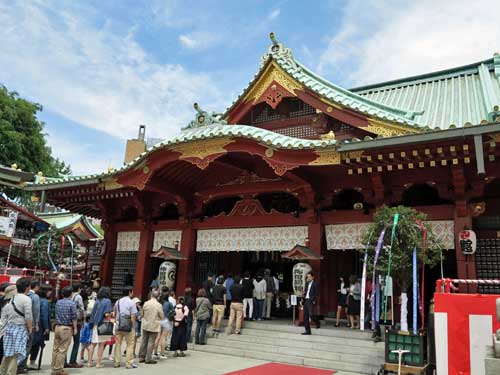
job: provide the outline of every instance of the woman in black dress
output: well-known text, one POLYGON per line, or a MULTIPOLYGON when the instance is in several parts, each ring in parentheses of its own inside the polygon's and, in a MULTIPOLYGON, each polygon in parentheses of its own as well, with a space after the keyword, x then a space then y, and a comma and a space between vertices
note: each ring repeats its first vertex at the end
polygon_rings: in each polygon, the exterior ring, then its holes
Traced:
POLYGON ((187 349, 187 317, 189 314, 189 308, 185 304, 184 297, 180 296, 178 299, 177 303, 175 307, 175 313, 172 336, 170 347, 170 350, 174 352, 174 357, 183 357, 186 355, 184 353, 187 349))

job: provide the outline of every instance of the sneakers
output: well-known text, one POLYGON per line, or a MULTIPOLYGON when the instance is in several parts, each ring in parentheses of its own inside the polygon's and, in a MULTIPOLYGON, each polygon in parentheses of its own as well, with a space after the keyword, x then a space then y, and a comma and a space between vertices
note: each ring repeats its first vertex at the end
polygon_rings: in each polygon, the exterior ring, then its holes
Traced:
POLYGON ((126 369, 134 369, 138 368, 138 364, 137 366, 135 363, 130 366, 127 366, 126 369))

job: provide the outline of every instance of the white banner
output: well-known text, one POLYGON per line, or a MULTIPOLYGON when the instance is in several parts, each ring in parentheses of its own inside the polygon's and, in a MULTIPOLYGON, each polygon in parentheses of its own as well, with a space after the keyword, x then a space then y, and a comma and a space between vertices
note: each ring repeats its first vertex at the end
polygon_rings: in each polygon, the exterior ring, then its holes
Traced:
MULTIPOLYGON (((352 223, 348 224, 325 225, 325 233, 327 241, 327 250, 346 250, 359 249, 363 248, 365 244, 362 243, 364 237, 368 229, 369 223, 352 223)), ((454 224, 453 220, 438 220, 428 222, 432 228, 432 231, 438 241, 439 240, 443 245, 444 249, 455 249, 454 234, 454 224)))
POLYGON ((117 232, 117 239, 116 252, 137 252, 139 248, 140 236, 140 231, 131 231, 129 232, 117 232))
POLYGON ((180 244, 182 235, 182 231, 178 230, 168 230, 164 231, 156 231, 154 234, 154 238, 153 247, 152 251, 155 252, 159 250, 163 246, 167 247, 174 248, 176 243, 178 244, 180 250, 180 244))
POLYGON ((217 229, 203 230, 199 230, 197 234, 197 252, 214 251, 290 251, 296 244, 305 245, 305 241, 308 236, 308 230, 307 226, 290 226, 286 227, 273 227, 251 228, 217 229))
POLYGON ((0 236, 9 237, 7 238, 12 238, 14 234, 16 228, 18 213, 17 211, 8 211, 8 216, 0 216, 0 236))

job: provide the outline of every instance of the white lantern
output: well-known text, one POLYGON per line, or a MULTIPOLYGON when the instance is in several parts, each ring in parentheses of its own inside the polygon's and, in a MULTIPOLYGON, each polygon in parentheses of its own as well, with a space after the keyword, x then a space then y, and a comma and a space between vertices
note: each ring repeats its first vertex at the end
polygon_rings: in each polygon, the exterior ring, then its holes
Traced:
POLYGON ((312 269, 310 265, 306 263, 298 263, 294 265, 292 272, 293 274, 293 289, 296 296, 302 296, 303 294, 307 275, 312 269))
POLYGON ((176 274, 176 264, 167 260, 160 265, 159 272, 159 283, 161 287, 165 286, 172 290, 175 284, 176 274))

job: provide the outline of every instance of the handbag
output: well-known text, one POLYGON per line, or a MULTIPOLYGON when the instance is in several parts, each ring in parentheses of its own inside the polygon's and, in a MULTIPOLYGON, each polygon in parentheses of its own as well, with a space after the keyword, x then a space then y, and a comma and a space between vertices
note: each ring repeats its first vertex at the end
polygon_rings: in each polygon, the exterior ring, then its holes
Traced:
POLYGON ((132 330, 132 323, 131 316, 129 315, 121 315, 120 312, 120 301, 117 302, 118 322, 117 331, 120 332, 131 332, 132 330))
POLYGON ((112 336, 113 334, 114 324, 110 321, 103 321, 102 323, 98 325, 97 329, 98 335, 103 336, 112 336))

